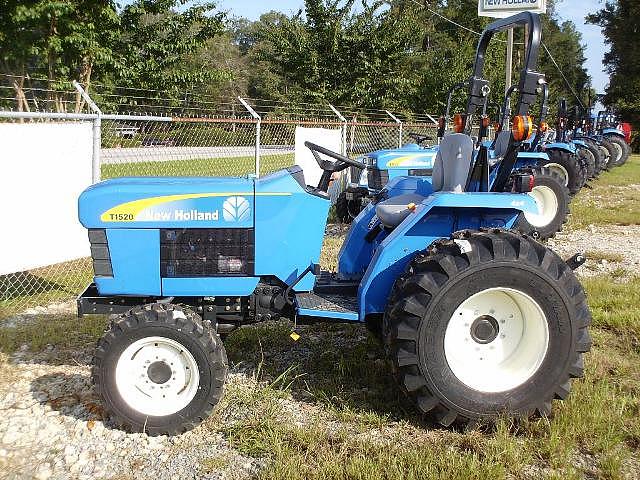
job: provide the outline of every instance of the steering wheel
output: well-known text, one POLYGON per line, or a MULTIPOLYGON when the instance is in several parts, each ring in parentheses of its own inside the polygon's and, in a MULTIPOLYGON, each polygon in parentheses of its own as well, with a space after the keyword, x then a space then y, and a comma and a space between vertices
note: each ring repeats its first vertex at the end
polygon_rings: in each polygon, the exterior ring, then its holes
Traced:
POLYGON ((428 136, 415 133, 414 134, 413 132, 408 134, 408 137, 414 139, 419 145, 426 141, 431 140, 433 140, 433 138, 428 136))
POLYGON ((342 171, 351 166, 361 169, 365 169, 366 167, 363 163, 349 158, 349 157, 339 154, 316 144, 307 141, 303 144, 312 151, 312 153, 319 166, 324 171, 318 185, 317 190, 324 192, 328 191, 330 180, 333 173, 342 171), (336 160, 335 162, 324 159, 320 157, 320 153, 336 160))

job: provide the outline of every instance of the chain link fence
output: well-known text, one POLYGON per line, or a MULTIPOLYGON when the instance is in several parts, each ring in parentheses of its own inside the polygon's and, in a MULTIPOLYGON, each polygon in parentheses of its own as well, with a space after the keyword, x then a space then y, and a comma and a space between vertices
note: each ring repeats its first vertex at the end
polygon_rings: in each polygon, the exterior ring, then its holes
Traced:
MULTIPOLYGON (((400 115, 385 111, 355 109, 324 104, 299 104, 240 98, 223 101, 217 98, 193 94, 169 95, 165 92, 92 85, 88 95, 81 87, 7 75, 0 75, 0 123, 28 124, 37 123, 53 124, 89 122, 93 124, 93 181, 124 176, 240 176, 250 174, 264 175, 295 163, 295 140, 297 127, 334 129, 340 131, 342 151, 353 158, 381 148, 396 148, 410 141, 411 132, 435 138, 436 127, 432 117, 423 115, 400 115)), ((0 319, 23 313, 57 313, 57 308, 67 308, 92 278, 91 262, 88 257, 0 276, 0 319)), ((14 162, 21 160, 2 155, 0 162, 14 162)), ((57 192, 65 196, 64 184, 57 192)))

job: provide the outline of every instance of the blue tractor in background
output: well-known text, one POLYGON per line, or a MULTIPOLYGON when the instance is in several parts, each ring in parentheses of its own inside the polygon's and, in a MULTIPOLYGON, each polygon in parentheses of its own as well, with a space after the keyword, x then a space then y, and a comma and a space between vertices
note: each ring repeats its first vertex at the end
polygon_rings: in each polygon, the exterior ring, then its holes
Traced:
POLYGON ((585 294, 573 271, 585 258, 578 253, 566 261, 536 240, 511 230, 521 213, 538 209, 528 192, 529 180, 524 178, 505 193, 522 142, 530 132, 529 106, 535 101, 543 75, 535 71, 541 34, 539 15, 524 13, 492 23, 480 37, 462 132, 443 137, 434 163, 432 181, 416 175, 392 179, 354 221, 339 252, 337 273, 321 272, 319 261, 330 200, 327 192, 332 175, 350 167, 365 168, 362 163, 307 142, 323 173, 318 186, 307 186, 301 168, 294 166, 260 178, 124 178, 104 181, 86 189, 79 198, 79 220, 89 231, 95 280, 78 299, 79 314, 116 314, 96 346, 92 375, 95 388, 112 420, 124 429, 157 435, 182 433, 206 419, 222 396, 228 365, 221 334, 267 319, 285 317, 301 322, 327 321, 365 323, 381 337, 397 383, 419 410, 445 425, 485 422, 504 415, 519 417, 549 414, 552 400, 568 396, 572 379, 583 375, 583 355, 591 346, 588 328, 591 320, 585 294), (520 78, 518 107, 509 144, 490 188, 487 147, 475 145, 470 135, 472 121, 486 101, 490 83, 483 76, 485 53, 493 34, 518 26, 529 26, 528 54, 520 78))
POLYGON ((409 137, 413 139, 415 143, 408 143, 401 148, 377 150, 358 158, 367 166, 363 171, 354 167, 349 170, 349 182, 345 189, 338 196, 335 207, 335 213, 339 221, 343 223, 350 223, 362 210, 372 197, 379 193, 389 181, 402 176, 419 176, 430 177, 437 152, 437 147, 425 147, 424 143, 432 139, 429 137, 415 133, 410 133, 409 137))
POLYGON ((615 150, 615 157, 612 158, 612 166, 619 166, 625 163, 629 158, 631 151, 630 145, 626 141, 624 133, 621 128, 616 114, 610 110, 599 111, 596 119, 596 123, 595 127, 597 135, 601 136, 611 142, 615 150))

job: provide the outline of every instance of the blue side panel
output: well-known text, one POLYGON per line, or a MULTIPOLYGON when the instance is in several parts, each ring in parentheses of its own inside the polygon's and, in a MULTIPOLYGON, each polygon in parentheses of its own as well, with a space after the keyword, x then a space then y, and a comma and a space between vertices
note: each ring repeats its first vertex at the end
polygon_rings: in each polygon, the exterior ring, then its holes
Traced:
MULTIPOLYGON (((374 242, 365 241, 365 236, 370 232, 370 224, 375 215, 375 207, 374 203, 369 203, 354 220, 342 246, 338 258, 338 271, 341 278, 352 279, 361 278, 368 267, 374 252, 378 245, 380 234, 374 242)), ((385 189, 389 197, 410 193, 417 193, 426 197, 432 193, 432 185, 429 177, 399 177, 390 180, 385 189)))
POLYGON ((160 272, 160 252, 159 229, 107 229, 106 231, 114 277, 94 277, 99 292, 103 295, 152 295, 157 296, 161 295, 160 272))
POLYGON ((196 278, 162 278, 162 294, 165 296, 247 296, 254 292, 259 280, 257 277, 200 277, 196 278))
POLYGON ((304 308, 298 308, 297 311, 298 315, 340 320, 357 321, 359 320, 358 314, 355 312, 339 312, 331 311, 319 310, 304 308))
POLYGON ((357 279, 361 278, 369 264, 375 248, 375 243, 366 241, 365 238, 370 230, 369 225, 375 214, 375 204, 369 203, 359 214, 353 221, 338 255, 338 271, 341 278, 348 279, 357 279))
MULTIPOLYGON (((287 171, 280 171, 256 181, 255 238, 255 276, 274 275, 289 285, 312 263, 317 264, 319 260, 330 203, 329 199, 316 196, 305 191, 287 171), (270 196, 269 192, 292 192, 287 196, 270 196)), ((294 291, 311 291, 315 282, 315 275, 309 273, 295 286, 294 291)))

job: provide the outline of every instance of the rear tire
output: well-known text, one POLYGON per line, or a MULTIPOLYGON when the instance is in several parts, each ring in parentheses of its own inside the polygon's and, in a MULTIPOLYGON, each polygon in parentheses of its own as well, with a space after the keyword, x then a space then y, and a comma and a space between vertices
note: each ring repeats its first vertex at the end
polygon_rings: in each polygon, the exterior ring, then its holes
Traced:
POLYGON ((420 411, 432 415, 444 426, 461 423, 490 421, 503 414, 514 417, 550 414, 552 400, 567 398, 571 385, 571 379, 583 376, 583 353, 590 351, 591 341, 587 328, 591 320, 584 291, 570 268, 557 254, 534 240, 511 231, 494 230, 479 232, 459 232, 450 239, 436 242, 425 252, 417 255, 394 285, 383 325, 385 348, 392 363, 394 374, 403 391, 413 400, 420 411))
POLYGON ((620 166, 624 164, 627 160, 630 154, 630 147, 623 138, 615 135, 608 135, 606 138, 613 146, 616 152, 616 158, 613 163, 613 166, 620 166))
POLYGON ((561 230, 568 217, 570 200, 569 191, 557 173, 547 168, 543 167, 533 171, 534 179, 534 186, 530 194, 534 199, 540 210, 539 215, 532 215, 521 213, 515 225, 515 229, 526 235, 530 235, 541 240, 551 238, 561 230))
POLYGON ((563 150, 551 149, 546 151, 549 157, 549 161, 545 161, 541 166, 545 166, 556 172, 564 181, 565 186, 568 188, 571 195, 575 195, 579 191, 583 184, 583 172, 578 160, 577 156, 563 150))
POLYGON ((92 371, 92 379, 96 391, 103 401, 105 409, 116 424, 127 431, 144 432, 152 436, 180 434, 195 427, 211 414, 212 409, 221 399, 227 371, 227 356, 221 340, 212 328, 193 312, 171 304, 151 304, 135 308, 115 319, 97 344, 92 371))
POLYGON ((606 151, 607 162, 606 165, 606 169, 609 170, 615 166, 615 159, 617 154, 617 150, 611 142, 606 138, 602 138, 600 143, 602 148, 604 149, 603 152, 606 151))

